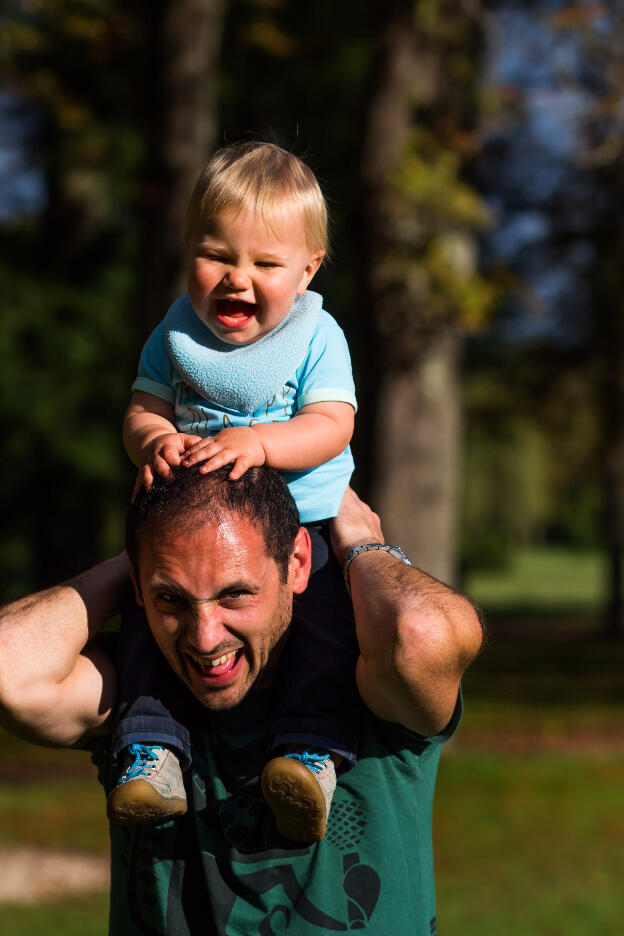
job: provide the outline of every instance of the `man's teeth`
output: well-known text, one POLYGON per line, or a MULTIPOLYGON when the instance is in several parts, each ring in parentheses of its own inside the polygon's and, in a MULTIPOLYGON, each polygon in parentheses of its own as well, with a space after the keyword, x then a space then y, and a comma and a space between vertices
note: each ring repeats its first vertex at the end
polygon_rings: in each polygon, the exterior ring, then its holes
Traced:
POLYGON ((192 653, 190 655, 200 666, 207 667, 209 666, 214 667, 225 664, 235 655, 237 651, 233 651, 216 659, 206 659, 196 654, 192 653))

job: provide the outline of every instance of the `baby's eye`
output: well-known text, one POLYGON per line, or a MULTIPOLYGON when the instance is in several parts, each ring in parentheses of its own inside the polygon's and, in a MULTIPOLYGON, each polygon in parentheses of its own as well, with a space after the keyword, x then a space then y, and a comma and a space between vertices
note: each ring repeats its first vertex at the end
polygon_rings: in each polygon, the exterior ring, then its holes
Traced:
POLYGON ((256 266, 262 268, 273 268, 277 266, 276 262, 270 261, 258 261, 257 263, 256 261, 256 266))

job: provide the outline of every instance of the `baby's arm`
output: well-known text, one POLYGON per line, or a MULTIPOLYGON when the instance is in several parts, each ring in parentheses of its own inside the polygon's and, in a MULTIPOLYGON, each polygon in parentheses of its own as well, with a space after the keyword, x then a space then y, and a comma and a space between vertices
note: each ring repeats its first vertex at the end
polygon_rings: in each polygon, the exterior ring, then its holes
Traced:
POLYGON ((191 446, 182 461, 186 467, 203 461, 201 472, 209 472, 225 464, 234 463, 230 477, 237 480, 250 466, 264 464, 280 470, 293 471, 310 469, 328 461, 342 452, 350 442, 354 424, 354 409, 350 404, 341 402, 324 402, 306 405, 291 419, 285 422, 255 423, 250 427, 237 427, 225 429, 209 439, 204 439, 191 446))
POLYGON ((140 469, 139 479, 148 487, 152 484, 154 471, 166 478, 170 475, 170 466, 177 466, 181 464, 184 452, 199 441, 199 437, 178 432, 174 423, 175 415, 173 406, 164 400, 152 394, 141 391, 134 391, 124 418, 123 435, 126 451, 133 462, 140 469))

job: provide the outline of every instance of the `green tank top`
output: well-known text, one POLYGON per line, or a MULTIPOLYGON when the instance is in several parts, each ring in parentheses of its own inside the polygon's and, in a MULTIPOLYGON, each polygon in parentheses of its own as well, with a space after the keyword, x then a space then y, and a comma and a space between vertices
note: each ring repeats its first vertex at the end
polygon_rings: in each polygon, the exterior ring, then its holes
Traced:
MULTIPOLYGON (((255 692, 230 713, 206 713, 206 728, 192 733, 193 763, 185 777, 190 812, 180 819, 151 828, 111 826, 111 856, 112 868, 110 932, 114 936, 214 936, 243 936, 281 934, 308 936, 357 930, 376 936, 431 936, 437 932, 431 834, 434 785, 442 742, 452 735, 460 719, 461 697, 449 727, 436 738, 424 739, 396 725, 380 721, 365 710, 360 735, 360 756, 356 767, 339 777, 324 841, 304 848, 281 837, 261 796, 258 777, 267 758, 267 741, 270 719, 270 692, 255 692)), ((114 781, 105 742, 92 749, 106 790, 114 781)))

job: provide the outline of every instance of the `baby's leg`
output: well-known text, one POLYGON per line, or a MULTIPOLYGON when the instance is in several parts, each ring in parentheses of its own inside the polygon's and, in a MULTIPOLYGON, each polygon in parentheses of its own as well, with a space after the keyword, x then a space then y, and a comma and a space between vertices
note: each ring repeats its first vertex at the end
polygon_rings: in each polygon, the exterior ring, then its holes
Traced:
POLYGON ((268 764, 263 775, 263 792, 277 816, 279 830, 289 837, 305 842, 324 837, 326 820, 335 781, 333 766, 326 757, 313 756, 331 754, 334 763, 347 770, 356 763, 361 705, 355 679, 355 668, 359 652, 356 638, 352 604, 345 587, 341 569, 331 550, 327 521, 308 526, 313 546, 312 574, 307 591, 295 601, 293 620, 288 640, 280 662, 276 681, 277 691, 273 746, 276 754, 290 748, 289 762, 283 757, 276 758, 268 764), (299 772, 305 787, 315 792, 315 784, 308 783, 311 769, 323 789, 325 805, 319 817, 317 807, 322 804, 321 796, 311 807, 314 817, 306 807, 293 804, 293 775, 299 772), (313 757, 293 755, 292 747, 313 757))
POLYGON ((118 638, 117 661, 118 692, 115 727, 112 738, 112 756, 120 766, 121 779, 108 797, 108 816, 116 822, 160 822, 186 812, 186 798, 181 772, 190 765, 190 743, 188 730, 172 713, 176 708, 175 697, 179 692, 176 678, 153 639, 142 610, 133 604, 124 613, 118 638))

